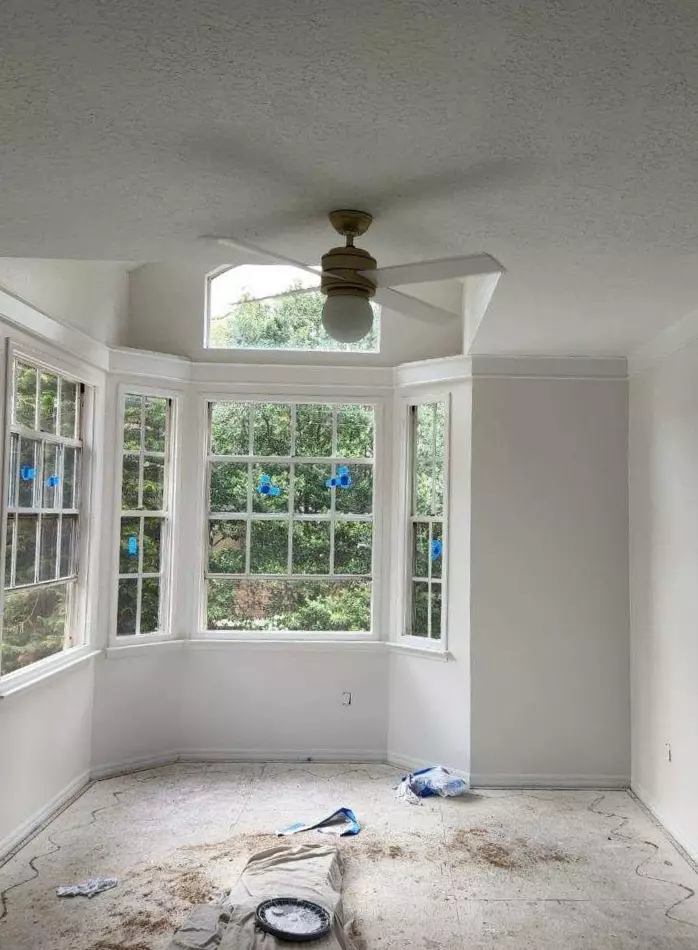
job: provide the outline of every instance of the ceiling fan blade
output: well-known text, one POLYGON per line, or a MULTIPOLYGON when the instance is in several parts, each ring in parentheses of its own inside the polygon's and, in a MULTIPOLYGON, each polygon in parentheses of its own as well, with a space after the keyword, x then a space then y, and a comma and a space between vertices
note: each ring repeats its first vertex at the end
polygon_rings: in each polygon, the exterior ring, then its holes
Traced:
POLYGON ((258 256, 265 258, 270 262, 277 263, 298 268, 311 274, 319 279, 321 275, 320 269, 312 267, 302 262, 297 261, 291 258, 268 250, 251 243, 239 240, 235 238, 224 236, 207 236, 202 236, 201 240, 214 242, 222 246, 229 247, 258 256))
POLYGON ((460 315, 389 288, 378 288, 373 299, 379 304, 384 307, 421 321, 429 323, 439 322, 444 323, 451 323, 455 320, 460 319, 460 315))
POLYGON ((378 288, 388 287, 467 277, 471 276, 503 272, 504 268, 497 260, 487 254, 478 254, 386 267, 363 272, 378 288))

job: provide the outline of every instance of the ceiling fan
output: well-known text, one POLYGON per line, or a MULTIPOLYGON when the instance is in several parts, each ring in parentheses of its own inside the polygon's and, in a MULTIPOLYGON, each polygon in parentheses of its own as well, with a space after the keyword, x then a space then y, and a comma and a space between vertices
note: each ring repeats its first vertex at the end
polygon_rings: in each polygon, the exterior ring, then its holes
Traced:
MULTIPOLYGON (((396 290, 397 286, 460 278, 500 274, 505 270, 497 260, 486 253, 378 268, 376 261, 369 252, 354 245, 355 239, 366 233, 373 220, 369 213, 355 210, 336 210, 328 215, 334 229, 346 239, 346 246, 331 248, 321 259, 320 288, 327 298, 323 306, 322 323, 329 336, 341 342, 355 342, 366 336, 372 328, 373 314, 369 301, 373 299, 382 306, 425 322, 451 321, 459 315, 396 290)), ((292 266, 318 276, 318 270, 307 264, 232 237, 215 236, 207 238, 221 245, 249 252, 273 262, 292 266)))

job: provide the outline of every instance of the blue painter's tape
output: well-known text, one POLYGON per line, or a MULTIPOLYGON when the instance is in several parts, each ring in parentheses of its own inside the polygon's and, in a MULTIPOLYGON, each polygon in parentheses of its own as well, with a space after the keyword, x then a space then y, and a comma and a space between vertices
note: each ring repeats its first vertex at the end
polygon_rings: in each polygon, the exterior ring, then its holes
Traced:
POLYGON ((127 543, 127 549, 129 557, 136 557, 138 554, 138 538, 135 536, 129 536, 127 543))
POLYGON ((47 483, 48 487, 55 487, 59 485, 61 480, 59 476, 55 475, 52 475, 47 478, 47 483))
POLYGON ((20 476, 23 481, 31 481, 35 479, 36 475, 36 469, 28 465, 23 465, 20 470, 20 476))
POLYGON ((433 539, 431 543, 431 550, 430 552, 432 561, 434 561, 441 557, 443 550, 443 545, 441 541, 437 539, 433 539))

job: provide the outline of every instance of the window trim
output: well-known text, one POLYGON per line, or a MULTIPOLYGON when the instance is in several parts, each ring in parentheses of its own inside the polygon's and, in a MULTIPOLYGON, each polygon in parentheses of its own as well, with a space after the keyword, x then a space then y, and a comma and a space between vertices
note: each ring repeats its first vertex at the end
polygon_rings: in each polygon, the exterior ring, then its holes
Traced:
MULTIPOLYGON (((164 387, 148 386, 138 382, 131 383, 126 380, 119 380, 116 385, 115 446, 115 474, 113 482, 113 540, 110 560, 110 590, 109 633, 108 642, 111 647, 130 646, 167 641, 173 639, 174 597, 174 574, 176 563, 174 544, 178 528, 175 500, 179 474, 179 442, 181 425, 180 414, 182 392, 164 387), (151 514, 162 518, 164 540, 161 544, 161 590, 160 594, 161 630, 153 633, 117 634, 120 550, 121 534, 124 433, 123 419, 127 395, 146 396, 164 398, 170 400, 170 410, 165 457, 165 508, 151 514)), ((151 512, 143 511, 138 516, 148 516, 151 512)))
POLYGON ((102 374, 79 358, 72 359, 54 351, 50 344, 46 350, 25 343, 9 333, 6 338, 4 369, 2 376, 4 407, 3 421, 4 433, 2 454, 3 494, 0 510, 2 515, 2 530, 0 534, 0 564, 3 582, 0 586, 0 639, 1 643, 5 598, 4 569, 6 554, 6 526, 8 507, 5 477, 10 461, 12 407, 13 367, 15 361, 24 361, 41 369, 61 376, 83 386, 81 433, 80 505, 78 517, 78 571, 75 580, 75 593, 70 618, 65 619, 74 629, 72 645, 58 652, 10 673, 3 674, 0 667, 0 684, 5 689, 18 687, 71 664, 71 659, 92 651, 92 621, 98 593, 90 579, 99 576, 99 566, 93 564, 94 541, 92 530, 92 514, 100 469, 95 460, 97 402, 104 383, 102 374))
MULTIPOLYGON (((384 558, 385 505, 390 503, 386 475, 390 441, 386 423, 389 398, 383 393, 365 391, 357 392, 316 391, 307 392, 300 385, 281 392, 270 388, 269 392, 232 387, 201 390, 196 393, 198 403, 196 416, 199 433, 198 457, 199 461, 199 491, 197 497, 198 538, 200 547, 196 583, 196 625, 192 640, 224 640, 248 642, 296 641, 301 642, 351 641, 362 643, 381 640, 385 596, 383 578, 387 576, 384 558), (310 403, 345 405, 349 404, 370 405, 374 410, 373 504, 373 544, 371 616, 371 629, 367 631, 273 631, 209 630, 206 624, 206 570, 208 551, 208 403, 221 401, 264 403, 274 402, 287 404, 310 403)), ((282 580, 286 575, 273 575, 274 580, 282 580)))
POLYGON ((445 390, 431 390, 402 396, 400 400, 401 461, 400 466, 401 481, 398 520, 400 526, 399 535, 399 550, 397 555, 400 590, 400 604, 398 636, 394 644, 419 650, 448 654, 449 625, 448 606, 449 597, 450 549, 449 539, 450 515, 451 393, 445 390), (441 582, 441 638, 421 637, 408 633, 410 620, 412 600, 412 541, 413 449, 413 435, 411 423, 411 407, 438 402, 444 403, 444 489, 442 521, 443 525, 443 562, 441 582))

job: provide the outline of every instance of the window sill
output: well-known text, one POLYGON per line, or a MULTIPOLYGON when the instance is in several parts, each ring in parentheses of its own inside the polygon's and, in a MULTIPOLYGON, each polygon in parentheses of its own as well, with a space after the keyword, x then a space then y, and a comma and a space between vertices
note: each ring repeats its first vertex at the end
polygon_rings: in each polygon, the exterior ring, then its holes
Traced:
POLYGON ((448 662, 454 659, 453 654, 441 647, 428 647, 414 644, 391 641, 387 645, 389 651, 391 652, 429 659, 444 662, 448 662))
POLYGON ((61 673, 73 669, 99 655, 102 651, 84 644, 40 662, 36 667, 29 667, 25 670, 18 671, 0 679, 0 700, 6 700, 13 696, 48 682, 61 673))
POLYGON ((373 639, 321 638, 316 639, 304 638, 278 638, 272 639, 232 637, 211 637, 202 636, 188 641, 188 645, 191 649, 209 651, 245 648, 256 650, 281 651, 331 651, 342 650, 364 652, 383 652, 386 646, 384 642, 373 639))
POLYGON ((158 653, 181 649, 188 642, 180 639, 151 639, 144 637, 130 637, 131 642, 109 646, 105 651, 105 657, 109 660, 123 660, 150 653, 158 653))

